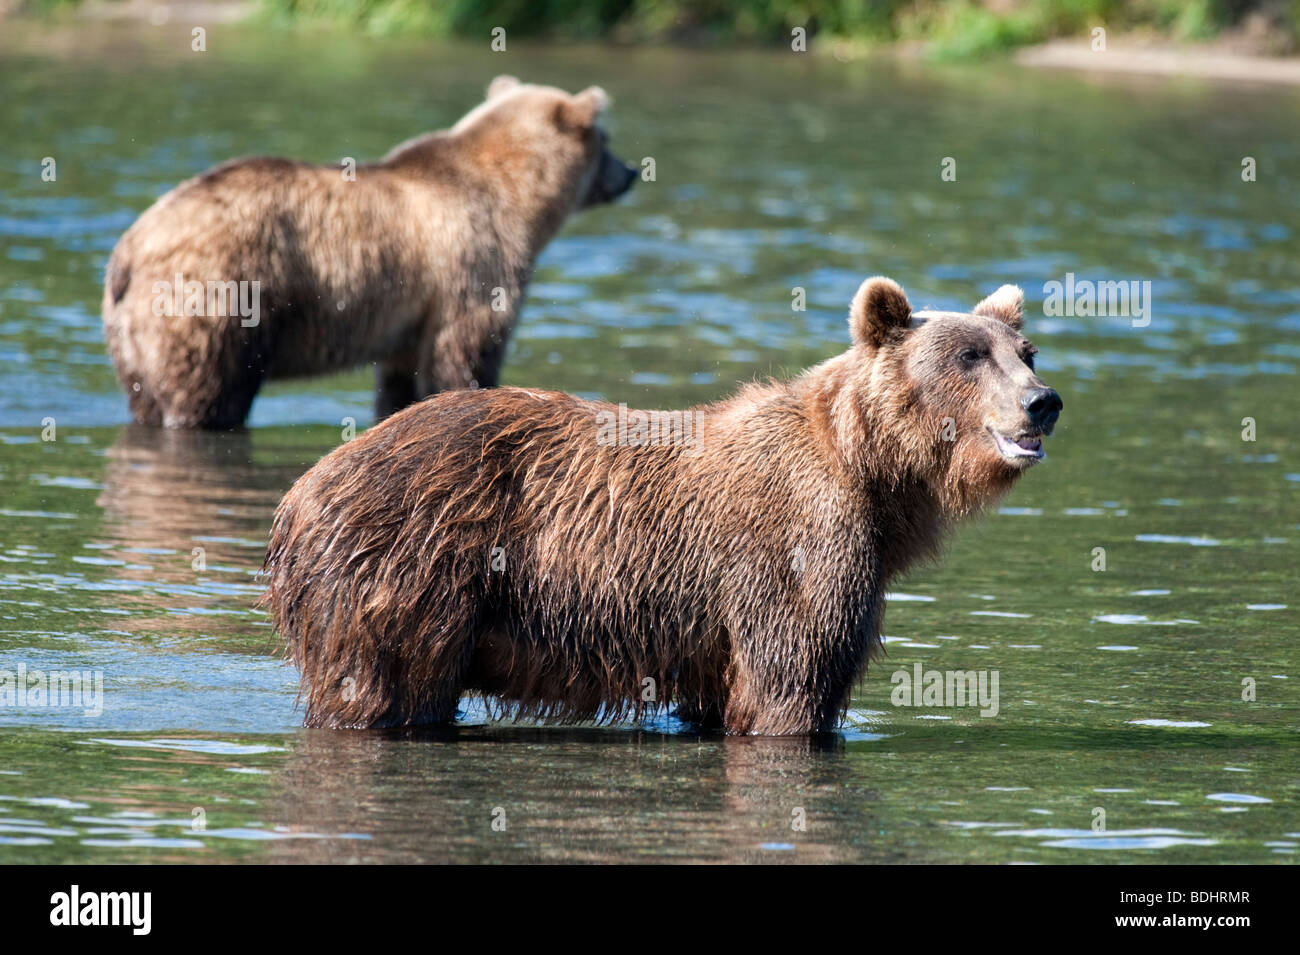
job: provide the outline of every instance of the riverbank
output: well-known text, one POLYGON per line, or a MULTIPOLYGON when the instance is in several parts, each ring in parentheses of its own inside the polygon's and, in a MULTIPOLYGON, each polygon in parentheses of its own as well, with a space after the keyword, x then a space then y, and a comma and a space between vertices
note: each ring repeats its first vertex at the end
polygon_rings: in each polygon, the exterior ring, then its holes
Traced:
POLYGON ((1118 46, 1102 52, 1092 50, 1087 38, 1072 40, 1060 40, 1019 50, 1013 58, 1021 64, 1035 67, 1104 73, 1121 73, 1175 76, 1190 76, 1229 81, 1300 85, 1300 57, 1281 57, 1236 53, 1211 45, 1179 46, 1118 46))
MULTIPOLYGON (((1183 5, 1173 19, 1134 26, 1132 11, 1116 20, 1132 27, 1097 30, 1103 19, 1087 20, 1087 3, 1071 7, 1076 19, 1061 18, 1055 0, 989 0, 981 6, 961 1, 934 5, 922 16, 909 0, 881 4, 882 12, 853 21, 841 11, 837 21, 808 13, 807 52, 845 59, 884 58, 960 60, 1007 56, 1026 66, 1076 71, 1198 77, 1224 81, 1300 85, 1300 67, 1295 26, 1283 11, 1265 4, 1241 14, 1233 24, 1214 24, 1207 3, 1183 5), (1077 32, 1037 42, 1036 38, 1054 28, 1044 22, 1055 12, 1055 29, 1073 25, 1077 32)), ((52 24, 74 20, 136 21, 157 26, 182 23, 208 25, 260 20, 277 29, 341 31, 444 37, 489 34, 494 4, 486 1, 474 15, 404 0, 385 0, 365 5, 317 0, 0 0, 0 16, 41 17, 52 24)), ((594 13, 564 26, 503 16, 508 37, 598 40, 617 44, 711 46, 773 46, 796 28, 738 15, 726 26, 669 4, 654 18, 632 2, 622 17, 605 22, 594 13)), ((572 0, 575 11, 588 5, 572 0)))

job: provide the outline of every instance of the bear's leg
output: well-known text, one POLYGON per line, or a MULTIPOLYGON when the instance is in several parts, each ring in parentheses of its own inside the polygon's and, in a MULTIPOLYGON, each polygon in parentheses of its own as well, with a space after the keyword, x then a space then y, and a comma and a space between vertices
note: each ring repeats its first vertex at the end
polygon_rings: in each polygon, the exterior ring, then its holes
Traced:
MULTIPOLYGON (((852 682, 852 675, 824 672, 826 666, 806 652, 816 644, 817 634, 812 632, 768 641, 756 639, 734 649, 730 672, 730 688, 724 718, 726 733, 779 736, 835 732, 852 682), (787 647, 804 648, 804 652, 783 650, 787 647)), ((733 628, 733 633, 745 633, 744 628, 733 628)))
POLYGON ((133 419, 138 424, 155 427, 160 427, 163 423, 163 412, 157 401, 153 397, 145 388, 143 382, 137 381, 127 382, 124 377, 123 383, 127 391, 129 409, 133 419))
POLYGON ((307 706, 304 727, 365 728, 401 725, 400 705, 395 700, 399 668, 391 651, 379 651, 369 643, 359 651, 354 651, 336 637, 331 636, 311 641, 312 658, 305 658, 306 641, 291 637, 292 658, 302 673, 303 693, 307 706))
POLYGON ((472 309, 463 314, 448 316, 442 326, 424 336, 419 350, 420 358, 417 389, 421 399, 442 391, 482 388, 492 388, 497 386, 509 336, 514 324, 517 305, 511 301, 504 312, 496 312, 489 308, 472 309))
POLYGON ((715 730, 724 728, 725 724, 724 715, 726 705, 716 700, 697 701, 692 700, 679 703, 676 709, 676 717, 681 720, 703 729, 715 730))
POLYGON ((411 353, 375 365, 376 379, 375 412, 376 421, 381 420, 404 408, 418 399, 416 375, 416 361, 411 353))
POLYGON ((259 362, 250 362, 247 366, 232 373, 214 376, 205 388, 175 390, 160 399, 162 425, 171 428, 199 428, 209 430, 227 430, 241 427, 247 419, 251 406, 264 378, 264 372, 259 362))
POLYGON ((453 579, 414 606, 415 617, 408 621, 392 620, 388 644, 399 646, 398 658, 388 690, 390 707, 384 718, 385 725, 417 726, 446 724, 454 722, 462 695, 469 689, 471 667, 484 634, 484 595, 474 578, 453 579))
POLYGON ((298 652, 294 659, 303 673, 308 703, 305 726, 339 728, 371 728, 439 725, 454 722, 461 695, 465 689, 471 648, 467 641, 441 640, 431 647, 419 638, 406 642, 386 636, 378 639, 366 638, 359 647, 348 646, 345 640, 318 641, 321 660, 302 661, 298 652))
POLYGON ((467 687, 467 678, 472 651, 472 646, 468 644, 453 653, 444 654, 434 664, 434 675, 418 687, 419 695, 402 717, 399 725, 414 726, 446 725, 454 722, 459 708, 459 702, 467 687))
POLYGON ((237 317, 217 319, 192 341, 172 342, 174 353, 165 367, 153 369, 154 377, 163 379, 143 386, 146 391, 151 389, 162 413, 162 424, 169 428, 198 428, 210 430, 225 430, 241 427, 247 418, 254 400, 267 376, 272 344, 269 329, 272 308, 266 306, 257 326, 243 327, 237 317))

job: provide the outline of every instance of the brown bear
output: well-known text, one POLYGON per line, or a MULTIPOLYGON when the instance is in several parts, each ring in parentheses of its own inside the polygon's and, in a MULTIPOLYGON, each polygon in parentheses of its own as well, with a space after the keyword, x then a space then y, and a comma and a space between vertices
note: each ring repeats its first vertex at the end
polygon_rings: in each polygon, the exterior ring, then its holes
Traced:
POLYGON ((520 389, 448 393, 415 405, 327 455, 296 483, 277 509, 266 558, 267 605, 301 675, 307 726, 360 727, 452 722, 463 692, 499 699, 510 714, 562 721, 623 719, 675 701, 681 716, 737 734, 804 734, 833 730, 879 638, 886 588, 894 577, 936 550, 954 523, 1002 495, 1043 453, 1040 440, 1052 431, 1063 403, 1033 372, 1034 346, 1020 334, 1023 294, 1005 285, 969 313, 913 312, 901 287, 886 278, 864 281, 850 308, 852 348, 790 380, 750 385, 728 400, 682 412, 638 412, 561 393, 520 389))
POLYGON ((109 259, 102 310, 108 347, 137 422, 172 427, 227 428, 242 424, 264 379, 309 376, 376 362, 376 414, 381 417, 442 389, 495 386, 506 343, 516 321, 535 259, 572 211, 616 199, 633 184, 636 170, 612 156, 597 120, 609 101, 597 86, 575 95, 501 76, 489 86, 487 100, 447 131, 428 134, 398 146, 379 163, 327 167, 264 157, 232 161, 187 181, 160 198, 121 238, 109 259))

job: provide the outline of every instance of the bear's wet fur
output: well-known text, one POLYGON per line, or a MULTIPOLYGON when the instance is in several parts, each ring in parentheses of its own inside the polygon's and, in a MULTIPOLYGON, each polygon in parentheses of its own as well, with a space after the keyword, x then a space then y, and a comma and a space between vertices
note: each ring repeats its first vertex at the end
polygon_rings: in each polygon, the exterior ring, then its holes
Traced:
POLYGON ((486 100, 447 131, 432 133, 399 145, 378 163, 321 166, 270 157, 227 162, 174 188, 143 213, 117 243, 107 266, 102 312, 108 348, 137 423, 182 428, 230 429, 243 423, 264 380, 317 375, 371 363, 376 366, 376 413, 381 417, 440 390, 494 386, 536 258, 572 211, 615 199, 636 180, 635 170, 610 155, 598 121, 609 100, 597 86, 575 95, 503 76, 492 81, 486 100))
POLYGON ((851 307, 852 348, 791 380, 749 385, 727 400, 689 410, 689 429, 647 429, 638 413, 560 393, 513 388, 447 393, 416 404, 327 455, 295 484, 277 510, 266 559, 267 605, 301 675, 307 725, 345 728, 450 723, 465 692, 497 701, 502 714, 568 721, 626 719, 672 704, 688 719, 739 734, 804 734, 833 731, 870 656, 879 649, 885 589, 906 568, 936 553, 953 524, 1003 495, 1041 454, 1040 440, 1054 425, 1061 401, 1032 372, 1033 346, 1019 334, 1023 295, 1006 285, 968 313, 914 312, 901 288, 886 278, 864 281, 851 307))

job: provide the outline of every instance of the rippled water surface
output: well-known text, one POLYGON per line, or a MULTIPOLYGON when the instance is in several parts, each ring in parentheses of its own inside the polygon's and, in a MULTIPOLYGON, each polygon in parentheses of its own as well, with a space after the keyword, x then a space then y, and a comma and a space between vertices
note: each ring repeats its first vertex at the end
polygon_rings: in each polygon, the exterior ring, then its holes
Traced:
POLYGON ((190 53, 188 29, 91 26, 53 33, 15 28, 0 43, 0 468, 0 669, 102 671, 102 707, 0 706, 0 862, 585 860, 1288 862, 1299 844, 1295 579, 1300 543, 1300 319, 1298 91, 1183 80, 1092 78, 995 65, 946 69, 761 53, 442 47, 212 27, 206 54, 190 53), (919 304, 963 309, 1004 281, 1023 285, 1042 375, 1064 395, 1066 410, 1045 462, 992 515, 958 535, 945 562, 901 580, 887 613, 888 655, 858 688, 846 732, 833 741, 735 740, 689 732, 669 718, 637 727, 559 729, 493 724, 470 703, 458 728, 414 736, 301 730, 294 672, 280 662, 255 578, 273 507, 293 479, 339 440, 345 417, 369 423, 369 372, 267 390, 245 434, 188 436, 128 428, 97 317, 103 266, 115 239, 153 199, 179 180, 233 155, 268 152, 324 161, 378 155, 415 132, 452 123, 503 70, 575 89, 598 82, 613 94, 612 145, 626 157, 655 157, 657 181, 570 223, 542 257, 504 379, 653 407, 714 399, 751 377, 791 372, 844 349, 846 303, 865 274, 892 274, 919 304), (1152 281, 1152 320, 1044 317, 1043 284, 1077 277, 1152 281), (997 671, 999 711, 891 705, 891 673, 924 669, 997 671), (957 159, 957 182, 939 181, 942 158, 957 159), (807 289, 808 310, 791 312, 793 287, 807 289), (1257 182, 1240 180, 1245 156, 1257 160, 1257 182), (45 156, 57 160, 57 180, 41 181, 45 156))

